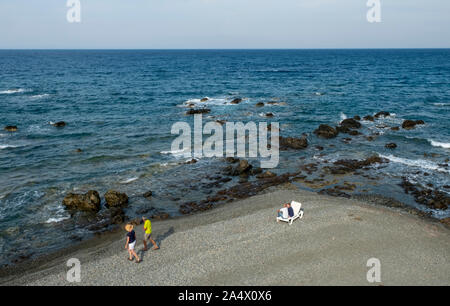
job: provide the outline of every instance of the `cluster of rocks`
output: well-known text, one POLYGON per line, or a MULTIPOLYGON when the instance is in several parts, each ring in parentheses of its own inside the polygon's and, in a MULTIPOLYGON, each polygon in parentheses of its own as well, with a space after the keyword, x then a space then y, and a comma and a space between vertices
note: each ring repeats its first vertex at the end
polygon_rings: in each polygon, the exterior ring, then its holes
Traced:
POLYGON ((436 189, 427 188, 419 184, 414 184, 409 181, 406 177, 403 177, 400 185, 404 190, 406 194, 410 194, 414 196, 416 202, 427 206, 430 208, 441 210, 446 210, 450 204, 450 197, 445 193, 436 189))
POLYGON ((188 115, 203 114, 210 113, 211 110, 207 108, 200 108, 198 109, 189 109, 186 113, 186 115, 188 115))
POLYGON ((413 129, 417 126, 415 125, 422 125, 426 123, 422 120, 404 120, 402 124, 402 128, 405 129, 410 130, 408 129, 413 129))
POLYGON ((307 136, 303 134, 301 138, 289 137, 284 137, 280 136, 279 139, 279 146, 280 150, 296 149, 294 150, 304 149, 308 147, 308 143, 307 136))
POLYGON ((108 210, 101 211, 101 199, 99 193, 94 190, 89 190, 87 193, 83 194, 68 193, 61 203, 71 212, 72 216, 77 212, 86 212, 96 215, 92 218, 88 218, 90 224, 86 227, 90 230, 95 231, 106 227, 113 224, 119 224, 124 222, 126 218, 124 210, 123 210, 128 204, 129 199, 127 195, 114 190, 107 191, 104 196, 106 203, 105 205, 108 210))
POLYGON ((379 164, 388 163, 390 160, 374 155, 363 160, 349 159, 342 159, 337 161, 333 163, 333 166, 329 166, 323 167, 332 174, 345 174, 357 171, 356 170, 368 167, 374 164, 379 164))

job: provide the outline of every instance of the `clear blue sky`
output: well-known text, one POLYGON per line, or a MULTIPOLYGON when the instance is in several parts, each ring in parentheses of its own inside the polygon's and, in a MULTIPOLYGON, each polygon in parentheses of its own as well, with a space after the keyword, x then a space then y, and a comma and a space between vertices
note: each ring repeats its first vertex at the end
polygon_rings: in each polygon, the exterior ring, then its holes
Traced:
POLYGON ((82 22, 70 24, 66 19, 66 0, 0 0, 0 49, 17 48, 123 48, 128 49, 141 48, 328 48, 423 48, 450 47, 450 0, 380 0, 382 5, 382 23, 370 23, 366 21, 367 0, 81 0, 82 10, 82 22))

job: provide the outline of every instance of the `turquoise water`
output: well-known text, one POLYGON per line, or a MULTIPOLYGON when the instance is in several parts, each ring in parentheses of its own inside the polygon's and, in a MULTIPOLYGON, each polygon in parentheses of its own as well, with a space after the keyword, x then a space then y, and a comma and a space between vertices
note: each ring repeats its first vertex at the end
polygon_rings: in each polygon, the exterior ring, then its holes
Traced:
MULTIPOLYGON (((211 173, 224 163, 218 159, 201 159, 196 165, 183 165, 185 159, 169 154, 174 136, 170 134, 172 123, 186 121, 192 124, 193 118, 185 115, 187 103, 206 104, 212 112, 204 117, 204 121, 220 119, 231 121, 278 121, 285 136, 297 136, 308 132, 309 149, 299 152, 282 152, 280 166, 274 171, 281 173, 297 166, 300 157, 313 161, 332 161, 341 158, 363 158, 377 153, 392 160, 387 166, 372 171, 378 177, 377 185, 367 185, 368 192, 390 195, 425 211, 397 185, 402 175, 424 184, 429 183, 446 192, 442 186, 450 184, 448 161, 450 150, 450 49, 437 50, 278 50, 80 51, 0 51, 0 125, 18 125, 19 130, 15 134, 0 130, 0 262, 6 262, 17 255, 31 251, 35 255, 60 248, 93 234, 84 226, 71 222, 61 203, 66 192, 96 189, 102 194, 110 188, 125 191, 132 199, 126 215, 137 216, 143 208, 157 209, 177 216, 180 203, 203 198, 213 192, 204 173, 211 173), (335 125, 345 117, 372 115, 381 110, 392 112, 393 116, 374 122, 362 122, 364 134, 381 133, 373 142, 360 137, 347 144, 340 139, 322 140, 310 133, 322 123, 335 125), (397 126, 405 119, 423 119, 427 124, 410 131, 392 131, 382 125, 397 126), (285 102, 256 109, 255 103, 273 101, 285 102), (69 125, 58 130, 49 123, 64 120, 69 125), (151 201, 141 198, 142 193, 151 189, 155 195, 151 201), (387 142, 396 142, 399 148, 393 150, 383 148, 387 142), (228 104, 235 97, 245 98, 239 105, 228 104), (262 115, 271 111, 275 118, 267 119, 262 115), (316 145, 325 146, 323 151, 314 150, 316 145), (202 97, 209 97, 209 102, 198 102, 202 97)), ((438 217, 448 216, 448 212, 432 212, 438 217)), ((220 188, 235 184, 234 179, 220 188)))

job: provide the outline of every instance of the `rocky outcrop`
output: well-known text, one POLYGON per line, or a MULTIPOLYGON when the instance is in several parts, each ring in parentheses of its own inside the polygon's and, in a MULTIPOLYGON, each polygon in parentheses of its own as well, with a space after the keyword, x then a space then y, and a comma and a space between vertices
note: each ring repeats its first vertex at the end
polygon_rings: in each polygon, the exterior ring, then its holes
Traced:
POLYGON ((436 189, 434 190, 423 186, 419 184, 414 184, 410 182, 407 178, 403 177, 400 185, 404 190, 405 194, 411 194, 415 197, 416 202, 427 206, 434 209, 441 210, 446 210, 450 204, 450 197, 445 193, 436 189))
POLYGON ((347 159, 339 160, 335 162, 333 166, 328 167, 324 167, 324 169, 328 169, 331 174, 344 174, 356 171, 356 170, 370 166, 370 165, 379 163, 380 164, 389 162, 389 160, 378 156, 372 156, 363 160, 347 159))
POLYGON ((242 98, 236 98, 234 99, 229 103, 234 104, 238 104, 242 102, 242 98))
POLYGON ((306 137, 305 135, 300 138, 290 137, 284 137, 280 136, 279 141, 279 146, 281 150, 294 149, 298 150, 299 149, 303 149, 307 148, 308 144, 308 142, 306 137))
POLYGON ((270 118, 274 117, 274 114, 270 112, 267 113, 263 116, 270 118))
POLYGON ((15 126, 7 125, 9 126, 5 126, 4 129, 6 131, 11 132, 15 132, 19 129, 17 128, 19 127, 15 126))
POLYGON ((205 98, 203 98, 199 101, 201 102, 205 102, 209 100, 206 96, 205 98))
POLYGON ((325 139, 335 138, 338 134, 339 133, 337 130, 330 126, 325 124, 321 124, 314 132, 318 137, 327 138, 325 139))
POLYGON ((191 115, 200 114, 210 113, 211 110, 206 108, 202 108, 200 109, 189 109, 186 113, 187 115, 191 115))
POLYGON ((357 115, 356 115, 352 118, 358 121, 362 120, 361 119, 361 117, 357 115))
POLYGON ((58 121, 60 122, 52 123, 51 124, 52 126, 57 127, 65 127, 67 125, 66 122, 62 121, 58 121))
POLYGON ((370 115, 367 115, 363 117, 363 120, 368 121, 372 121, 373 122, 374 121, 374 117, 370 115))
POLYGON ((403 121, 402 126, 403 129, 414 129, 416 125, 421 125, 426 123, 422 120, 408 120, 408 119, 403 121))
POLYGON ((341 127, 344 127, 350 129, 357 129, 361 127, 361 123, 360 123, 356 120, 352 118, 347 118, 349 119, 344 119, 340 124, 341 127))
POLYGON ((244 175, 244 174, 248 175, 250 170, 252 169, 252 165, 246 160, 239 160, 239 162, 237 165, 233 166, 229 166, 224 169, 224 173, 227 175, 236 176, 244 175))
POLYGON ((128 205, 128 200, 129 200, 128 196, 124 193, 119 192, 114 190, 108 190, 104 196, 106 201, 106 204, 108 208, 113 207, 124 207, 128 205))
POLYGON ((393 143, 387 143, 385 146, 386 148, 393 149, 397 148, 397 144, 393 143))
POLYGON ((73 210, 87 211, 94 212, 98 212, 100 209, 101 201, 100 196, 98 192, 93 190, 89 190, 86 194, 80 194, 68 193, 63 200, 62 204, 68 209, 73 210))
POLYGON ((391 116, 390 115, 390 113, 386 111, 379 111, 381 112, 376 113, 374 117, 376 118, 385 117, 391 116))
POLYGON ((258 102, 258 104, 257 102, 255 106, 258 107, 263 107, 264 105, 264 103, 262 102, 258 102))
POLYGON ((266 171, 260 174, 256 175, 256 178, 261 179, 271 178, 277 176, 276 174, 270 171, 266 171))

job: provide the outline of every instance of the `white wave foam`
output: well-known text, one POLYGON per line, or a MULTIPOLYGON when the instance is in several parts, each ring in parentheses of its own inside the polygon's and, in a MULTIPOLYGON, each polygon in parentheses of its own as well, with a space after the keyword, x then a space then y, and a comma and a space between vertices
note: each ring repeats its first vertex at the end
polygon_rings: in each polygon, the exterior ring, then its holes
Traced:
POLYGON ((120 182, 122 184, 127 184, 137 180, 139 178, 137 177, 131 177, 133 178, 129 178, 125 180, 120 182))
POLYGON ((52 223, 57 223, 70 218, 69 216, 64 216, 66 217, 53 218, 49 218, 46 222, 47 224, 52 223))
POLYGON ((0 149, 12 148, 16 148, 19 146, 11 145, 0 145, 0 149))
POLYGON ((442 172, 450 173, 450 170, 448 170, 442 167, 437 164, 430 161, 420 159, 416 160, 414 160, 403 158, 398 157, 391 155, 384 155, 380 154, 380 157, 388 159, 393 162, 403 164, 408 166, 417 167, 425 169, 437 171, 442 172))
POLYGON ((430 143, 432 146, 437 147, 441 147, 446 149, 450 149, 450 143, 438 142, 431 139, 427 139, 430 143))
POLYGON ((44 98, 49 96, 49 94, 40 94, 38 95, 34 95, 30 97, 33 99, 37 99, 44 98))
POLYGON ((20 88, 19 88, 17 89, 11 89, 3 91, 0 91, 0 94, 9 94, 22 93, 28 90, 20 88))
POLYGON ((341 121, 347 119, 347 115, 345 113, 341 112, 340 115, 341 121))
POLYGON ((434 106, 450 106, 450 103, 433 103, 434 106))

